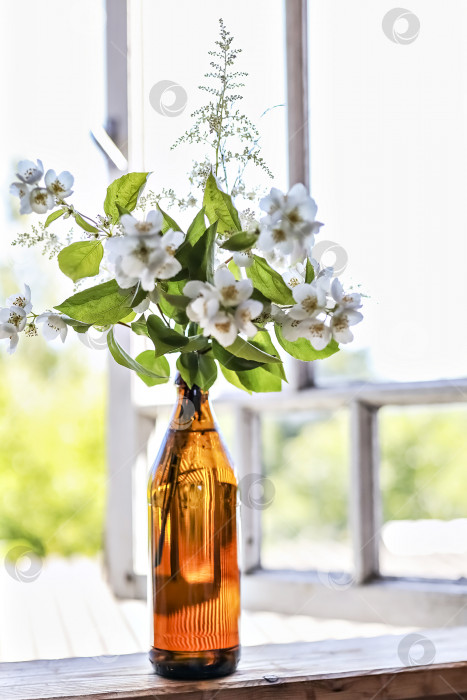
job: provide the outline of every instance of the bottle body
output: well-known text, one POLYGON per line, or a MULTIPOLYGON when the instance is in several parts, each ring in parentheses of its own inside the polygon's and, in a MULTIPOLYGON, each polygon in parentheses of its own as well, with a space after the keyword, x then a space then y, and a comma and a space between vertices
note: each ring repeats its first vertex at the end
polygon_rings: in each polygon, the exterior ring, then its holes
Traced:
POLYGON ((152 647, 150 657, 156 671, 162 675, 175 678, 209 678, 228 674, 235 670, 239 656, 239 635, 238 628, 240 608, 239 575, 237 553, 237 485, 234 473, 211 412, 207 393, 195 387, 191 390, 179 379, 179 397, 172 420, 150 477, 148 489, 150 557, 150 577, 152 601, 152 647))

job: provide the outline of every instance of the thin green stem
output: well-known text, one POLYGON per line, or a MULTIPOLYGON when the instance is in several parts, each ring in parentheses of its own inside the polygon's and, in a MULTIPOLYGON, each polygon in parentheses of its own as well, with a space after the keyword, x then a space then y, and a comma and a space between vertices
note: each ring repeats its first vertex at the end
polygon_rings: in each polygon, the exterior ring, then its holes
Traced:
POLYGON ((159 304, 157 304, 157 307, 162 318, 166 325, 170 328, 170 324, 167 319, 162 310, 159 304))

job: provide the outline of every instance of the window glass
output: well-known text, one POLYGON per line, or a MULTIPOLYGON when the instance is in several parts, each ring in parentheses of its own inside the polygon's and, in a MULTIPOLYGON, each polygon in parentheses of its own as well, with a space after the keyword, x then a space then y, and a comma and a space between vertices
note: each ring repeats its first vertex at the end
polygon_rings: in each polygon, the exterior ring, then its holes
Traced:
POLYGON ((287 417, 265 414, 262 423, 263 465, 265 479, 261 481, 262 492, 256 495, 261 506, 263 535, 262 564, 265 568, 331 571, 351 571, 352 563, 348 522, 348 456, 349 452, 348 413, 345 409, 331 413, 312 411, 298 413, 287 417))
POLYGON ((467 410, 463 407, 430 406, 421 408, 385 408, 380 411, 381 469, 381 483, 383 502, 383 526, 381 534, 381 572, 385 575, 411 576, 454 579, 467 576, 467 511, 463 486, 467 448, 465 438, 467 422, 467 410))
POLYGON ((385 15, 389 8, 369 0, 311 0, 309 4, 311 173, 312 190, 319 207, 319 220, 326 222, 318 240, 337 241, 344 249, 338 251, 338 266, 347 264, 343 277, 348 283, 359 284, 369 297, 365 303, 365 321, 355 329, 356 341, 349 351, 317 366, 318 372, 343 377, 367 377, 400 380, 420 380, 464 375, 467 326, 463 323, 467 250, 465 195, 467 188, 467 71, 466 51, 467 7, 461 0, 453 0, 445 13, 436 0, 411 3, 411 11, 401 16, 385 15))

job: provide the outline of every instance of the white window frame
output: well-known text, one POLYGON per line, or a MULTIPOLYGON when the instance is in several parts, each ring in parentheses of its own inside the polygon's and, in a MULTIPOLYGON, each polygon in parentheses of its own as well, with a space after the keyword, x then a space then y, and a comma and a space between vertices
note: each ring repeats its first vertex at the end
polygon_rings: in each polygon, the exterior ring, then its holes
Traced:
MULTIPOLYGON (((379 409, 385 406, 404 406, 467 403, 467 379, 407 383, 362 383, 329 388, 312 387, 311 364, 296 362, 293 367, 292 390, 279 395, 225 398, 217 401, 235 411, 237 452, 234 457, 239 480, 248 474, 262 473, 261 418, 264 411, 271 412, 348 409, 350 413, 351 452, 350 461, 350 526, 352 537, 354 572, 353 585, 334 588, 326 585, 319 572, 278 571, 264 570, 261 566, 261 511, 241 506, 242 530, 242 599, 245 608, 368 622, 384 622, 395 625, 452 626, 467 624, 467 586, 463 582, 381 576, 379 564, 381 518, 380 459, 378 435, 379 409)), ((146 576, 135 574, 133 528, 133 466, 140 457, 148 461, 147 442, 161 413, 167 410, 167 406, 138 406, 132 398, 132 373, 112 362, 109 367, 108 459, 109 463, 108 498, 106 525, 106 560, 109 580, 115 593, 123 597, 146 598, 146 576)), ((309 184, 307 0, 285 0, 289 155, 289 181, 309 184)), ((107 0, 108 12, 117 14, 108 25, 108 46, 113 47, 112 32, 126 31, 126 15, 121 7, 128 5, 128 35, 132 51, 128 80, 131 106, 129 137, 122 133, 113 136, 122 143, 129 141, 129 156, 131 169, 143 167, 141 106, 143 98, 141 81, 142 55, 140 48, 141 0, 117 0, 107 0)), ((108 123, 125 125, 128 108, 127 91, 120 89, 128 77, 120 62, 109 65, 110 114, 108 123)), ((130 350, 131 339, 127 329, 119 330, 121 343, 130 350)))

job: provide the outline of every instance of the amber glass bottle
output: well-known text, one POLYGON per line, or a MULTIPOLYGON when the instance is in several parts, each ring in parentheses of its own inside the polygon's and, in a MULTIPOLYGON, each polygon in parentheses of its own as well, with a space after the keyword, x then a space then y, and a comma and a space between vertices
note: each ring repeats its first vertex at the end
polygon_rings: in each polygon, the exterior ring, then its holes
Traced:
POLYGON ((237 485, 235 476, 210 408, 208 394, 195 385, 191 390, 178 376, 178 399, 170 425, 151 473, 148 486, 151 594, 153 607, 153 638, 150 658, 158 674, 174 678, 201 679, 226 675, 235 671, 239 658, 239 636, 238 629, 240 606, 236 516, 237 485))

